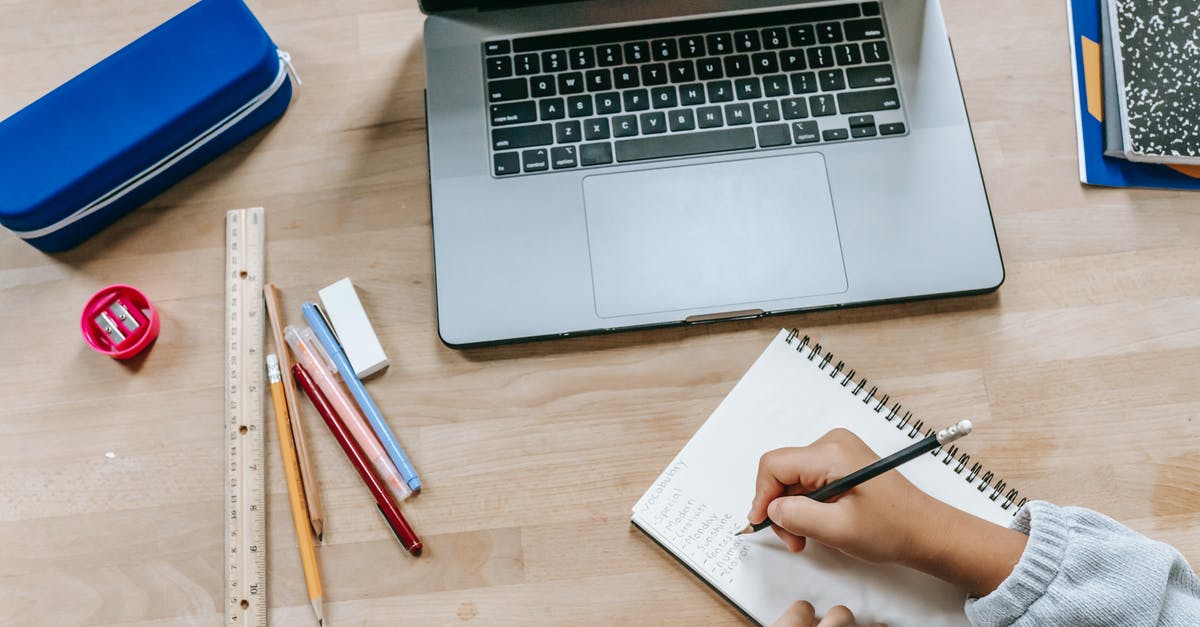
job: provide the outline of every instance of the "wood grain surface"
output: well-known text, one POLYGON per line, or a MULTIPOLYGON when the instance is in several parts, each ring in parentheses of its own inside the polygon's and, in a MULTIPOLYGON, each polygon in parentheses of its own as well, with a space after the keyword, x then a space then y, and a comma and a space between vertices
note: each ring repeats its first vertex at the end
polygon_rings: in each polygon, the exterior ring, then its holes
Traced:
MULTIPOLYGON (((250 5, 277 41, 292 54, 304 83, 285 117, 78 248, 50 257, 0 230, 0 625, 216 625, 222 617, 222 279, 224 210, 262 204, 268 213, 268 278, 281 288, 288 320, 298 321, 300 303, 343 275, 353 277, 393 365, 368 386, 421 473, 427 489, 403 507, 428 548, 418 560, 404 554, 374 510, 370 496, 307 400, 300 402, 324 502, 325 542, 318 549, 330 625, 392 624, 742 624, 745 620, 628 524, 631 506, 782 326, 808 332, 923 418, 971 417, 978 427, 967 447, 1026 496, 1099 509, 1200 561, 1200 376, 1200 195, 1175 192, 1094 189, 1079 185, 1064 3, 1040 0, 994 3, 948 0, 945 9, 1006 266, 1007 282, 993 295, 462 351, 443 347, 436 334, 423 100, 422 16, 408 0, 251 0, 250 5), (163 318, 160 340, 141 358, 121 364, 91 351, 79 337, 78 315, 91 292, 111 283, 135 284, 154 300, 163 318)), ((5 117, 188 5, 188 0, 0 0, 0 117, 5 117)), ((269 434, 269 591, 273 625, 311 624, 274 429, 269 434)))

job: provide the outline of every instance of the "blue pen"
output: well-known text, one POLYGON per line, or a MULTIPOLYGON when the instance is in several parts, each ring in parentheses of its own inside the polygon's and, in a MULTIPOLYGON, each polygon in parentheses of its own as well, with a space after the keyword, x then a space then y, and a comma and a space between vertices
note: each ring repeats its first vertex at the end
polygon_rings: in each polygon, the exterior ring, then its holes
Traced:
POLYGON ((314 303, 307 302, 302 305, 303 316, 308 322, 321 345, 326 349, 340 374, 392 461, 412 490, 417 491, 421 489, 421 483, 411 462, 401 448, 396 438, 359 378, 355 373, 349 361, 325 320, 324 316, 314 303))

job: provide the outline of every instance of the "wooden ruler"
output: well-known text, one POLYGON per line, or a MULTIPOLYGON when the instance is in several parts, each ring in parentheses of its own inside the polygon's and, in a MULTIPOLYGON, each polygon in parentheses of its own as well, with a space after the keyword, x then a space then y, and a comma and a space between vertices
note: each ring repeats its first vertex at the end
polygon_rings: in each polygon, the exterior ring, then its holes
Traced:
POLYGON ((225 405, 227 455, 225 495, 225 625, 239 627, 265 627, 267 622, 266 566, 264 407, 264 305, 262 296, 265 240, 265 215, 261 208, 228 210, 226 217, 226 272, 225 276, 226 322, 225 366, 226 370, 225 405))

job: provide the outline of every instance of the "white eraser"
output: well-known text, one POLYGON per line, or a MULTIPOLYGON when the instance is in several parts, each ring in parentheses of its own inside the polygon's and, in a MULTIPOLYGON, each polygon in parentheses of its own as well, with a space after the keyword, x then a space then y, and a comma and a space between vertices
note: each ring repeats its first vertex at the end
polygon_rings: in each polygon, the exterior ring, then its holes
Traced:
POLYGON ((324 310, 351 364, 360 379, 365 378, 379 372, 388 366, 389 362, 353 286, 350 278, 344 278, 318 291, 324 310))

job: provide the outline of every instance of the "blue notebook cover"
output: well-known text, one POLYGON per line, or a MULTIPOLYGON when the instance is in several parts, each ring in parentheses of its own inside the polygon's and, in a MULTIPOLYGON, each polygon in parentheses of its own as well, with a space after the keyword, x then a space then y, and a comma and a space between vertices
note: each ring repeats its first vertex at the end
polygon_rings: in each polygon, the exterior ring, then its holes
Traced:
POLYGON ((1182 167, 1187 173, 1166 165, 1130 162, 1122 159, 1104 156, 1103 88, 1102 84, 1100 0, 1067 0, 1073 75, 1080 179, 1083 183, 1100 186, 1200 190, 1200 167, 1182 167))

